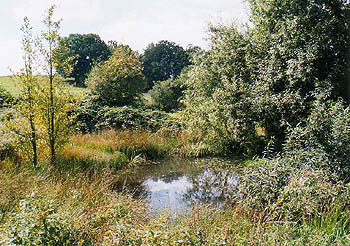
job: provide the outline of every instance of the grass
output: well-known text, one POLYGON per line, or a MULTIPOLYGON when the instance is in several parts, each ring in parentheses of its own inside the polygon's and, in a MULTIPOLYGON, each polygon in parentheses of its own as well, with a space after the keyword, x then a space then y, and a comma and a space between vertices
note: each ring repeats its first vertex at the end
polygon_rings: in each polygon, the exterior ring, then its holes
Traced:
MULTIPOLYGON (((61 159, 66 163, 74 163, 86 169, 95 170, 101 170, 105 168, 115 169, 119 169, 126 165, 134 165, 143 164, 156 159, 163 158, 173 153, 173 151, 180 144, 176 136, 176 135, 157 133, 153 133, 146 131, 109 130, 98 133, 81 135, 82 134, 74 135, 69 139, 69 143, 63 150, 61 154, 61 159)), ((67 165, 71 168, 71 164, 67 165)), ((65 163, 63 166, 67 166, 65 163)))
MULTIPOLYGON (((202 206, 195 207, 190 213, 174 217, 166 211, 157 217, 148 216, 143 202, 132 198, 126 194, 112 192, 113 176, 109 173, 105 173, 94 176, 87 175, 82 171, 71 172, 60 176, 51 175, 50 170, 33 171, 28 169, 2 170, 0 172, 0 196, 2 197, 0 205, 0 243, 7 242, 5 236, 22 235, 23 240, 37 240, 44 232, 49 223, 51 232, 57 228, 68 237, 72 245, 348 245, 350 241, 350 236, 348 228, 349 214, 340 213, 338 209, 333 211, 330 218, 326 216, 311 219, 298 224, 281 221, 257 221, 243 213, 238 207, 224 208, 219 209, 202 206), (23 225, 28 227, 27 222, 34 226, 25 236, 19 232, 23 225), (45 225, 41 222, 44 218, 48 219, 45 225), (346 228, 339 230, 333 225, 337 221, 337 228, 346 228), (28 206, 23 209, 23 200, 28 206), (53 208, 46 204, 55 204, 53 208)), ((57 235, 53 240, 59 240, 57 235)))
MULTIPOLYGON (((124 193, 119 193, 113 190, 118 174, 133 169, 138 165, 172 154, 174 149, 180 147, 182 139, 168 133, 152 133, 145 131, 116 131, 111 130, 98 133, 72 136, 58 157, 60 164, 55 168, 50 168, 44 163, 37 169, 23 165, 10 165, 11 159, 0 163, 0 245, 8 245, 10 239, 29 245, 232 245, 350 245, 350 217, 349 208, 340 201, 335 200, 322 212, 297 221, 276 220, 275 218, 248 212, 241 205, 232 205, 220 208, 214 208, 207 206, 197 206, 186 214, 175 216, 167 211, 155 217, 148 214, 144 201, 135 199, 124 193), (110 163, 120 163, 114 167, 110 163), (100 170, 92 173, 91 170, 100 170), (112 173, 110 167, 114 168, 112 173)), ((246 165, 251 167, 261 166, 262 160, 257 159, 255 164, 250 162, 246 165)), ((343 199, 348 200, 347 194, 343 199)))
MULTIPOLYGON (((16 96, 19 95, 19 89, 16 85, 16 81, 14 80, 13 76, 0 76, 0 87, 4 89, 9 92, 12 96, 16 96)), ((77 87, 72 86, 67 83, 67 87, 73 95, 83 95, 89 92, 89 91, 87 88, 77 87)))

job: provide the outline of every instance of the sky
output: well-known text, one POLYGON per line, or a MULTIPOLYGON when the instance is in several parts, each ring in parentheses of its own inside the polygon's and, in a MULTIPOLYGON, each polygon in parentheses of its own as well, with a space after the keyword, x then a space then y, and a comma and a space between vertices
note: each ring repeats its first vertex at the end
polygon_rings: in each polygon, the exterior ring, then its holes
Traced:
POLYGON ((112 40, 129 45, 133 49, 142 53, 149 43, 156 43, 161 40, 168 40, 185 47, 190 44, 207 48, 207 28, 209 23, 221 23, 230 24, 234 22, 240 24, 248 22, 249 9, 245 0, 10 0, 1 0, 5 2, 0 9, 0 75, 11 75, 10 69, 16 73, 23 65, 20 40, 22 36, 20 28, 23 23, 23 19, 26 15, 34 28, 33 32, 38 34, 43 30, 42 21, 45 11, 52 3, 57 6, 54 17, 62 20, 60 32, 60 36, 67 36, 72 33, 86 34, 91 33, 98 34, 105 42, 112 40))

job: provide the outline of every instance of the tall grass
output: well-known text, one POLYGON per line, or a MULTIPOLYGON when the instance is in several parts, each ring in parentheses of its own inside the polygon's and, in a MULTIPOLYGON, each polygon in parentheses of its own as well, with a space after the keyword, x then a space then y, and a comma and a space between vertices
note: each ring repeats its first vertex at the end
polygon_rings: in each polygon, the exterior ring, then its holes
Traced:
POLYGON ((177 148, 179 144, 176 135, 161 133, 153 133, 146 131, 135 131, 121 130, 117 131, 113 130, 108 130, 98 133, 72 136, 69 140, 69 144, 65 147, 61 153, 60 158, 62 166, 70 166, 67 168, 74 168, 78 166, 84 169, 89 169, 102 170, 106 168, 113 169, 119 169, 124 166, 133 165, 133 166, 147 163, 174 153, 173 151, 177 148))

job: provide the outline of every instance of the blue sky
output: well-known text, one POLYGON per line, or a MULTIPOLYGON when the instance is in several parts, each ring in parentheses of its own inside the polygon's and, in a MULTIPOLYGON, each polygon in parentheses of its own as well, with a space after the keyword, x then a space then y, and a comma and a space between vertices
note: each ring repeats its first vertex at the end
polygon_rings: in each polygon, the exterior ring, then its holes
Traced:
POLYGON ((41 21, 45 11, 52 3, 57 5, 55 16, 63 19, 60 30, 63 37, 71 33, 96 33, 105 41, 112 40, 129 45, 134 49, 142 52, 149 43, 155 43, 161 40, 170 40, 185 47, 189 44, 197 45, 206 48, 207 44, 205 39, 208 23, 230 23, 234 22, 243 23, 248 20, 249 9, 245 0, 117 0, 12 0, 2 4, 0 12, 0 75, 6 75, 11 74, 9 67, 16 72, 22 67, 20 43, 21 37, 20 26, 22 25, 24 16, 28 17, 34 29, 34 33, 38 33, 42 30, 41 21))

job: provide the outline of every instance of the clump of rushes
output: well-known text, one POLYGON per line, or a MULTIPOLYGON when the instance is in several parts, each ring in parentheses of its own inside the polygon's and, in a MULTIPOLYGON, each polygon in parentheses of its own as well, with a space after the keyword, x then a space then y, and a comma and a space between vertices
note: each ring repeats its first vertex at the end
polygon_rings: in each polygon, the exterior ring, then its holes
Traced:
POLYGON ((137 131, 121 130, 117 131, 113 130, 107 130, 97 133, 81 135, 75 135, 70 138, 69 143, 63 150, 61 153, 61 161, 72 166, 79 166, 85 168, 103 169, 106 168, 119 169, 124 165, 145 163, 157 159, 163 158, 175 152, 174 150, 180 145, 176 135, 163 132, 153 133, 146 131, 137 131))

